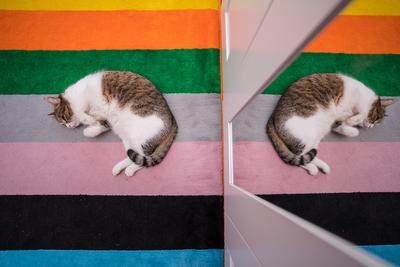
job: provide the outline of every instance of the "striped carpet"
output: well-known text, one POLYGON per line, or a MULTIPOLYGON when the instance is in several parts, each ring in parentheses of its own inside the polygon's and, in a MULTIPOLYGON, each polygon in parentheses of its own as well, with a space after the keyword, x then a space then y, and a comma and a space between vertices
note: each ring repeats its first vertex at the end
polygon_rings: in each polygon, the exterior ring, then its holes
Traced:
POLYGON ((148 1, 100 0, 96 1, 50 0, 35 1, 7 0, 0 2, 0 149, 0 266, 213 266, 223 266, 223 208, 221 179, 219 37, 219 0, 160 0, 148 1), (105 70, 129 70, 146 76, 163 92, 178 122, 179 133, 168 155, 160 165, 139 172, 132 178, 111 176, 112 166, 125 155, 121 141, 111 133, 92 139, 82 136, 82 128, 71 130, 59 125, 47 115, 52 108, 42 100, 44 95, 60 93, 69 85, 91 72, 105 70))
POLYGON ((332 168, 332 173, 328 175, 320 174, 313 178, 303 170, 286 165, 280 160, 270 144, 265 132, 266 122, 282 92, 293 82, 303 76, 314 73, 338 72, 350 75, 362 81, 382 96, 400 96, 400 2, 396 0, 375 1, 371 0, 356 0, 306 47, 302 54, 246 109, 235 120, 234 124, 235 143, 234 147, 235 155, 235 178, 238 185, 310 221, 315 223, 400 266, 400 166, 399 162, 400 140, 400 102, 388 109, 388 116, 382 124, 372 129, 362 130, 357 138, 347 138, 332 134, 325 138, 318 151, 320 158, 326 161, 332 168))

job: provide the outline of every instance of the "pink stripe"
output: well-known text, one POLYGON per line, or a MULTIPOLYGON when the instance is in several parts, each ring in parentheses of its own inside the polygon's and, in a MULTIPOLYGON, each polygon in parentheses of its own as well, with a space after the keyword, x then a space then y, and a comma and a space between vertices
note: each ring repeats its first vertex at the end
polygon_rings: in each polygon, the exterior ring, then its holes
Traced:
POLYGON ((132 177, 128 178, 123 174, 113 178, 111 171, 114 164, 123 159, 125 154, 122 144, 116 143, 0 143, 1 154, 0 163, 0 194, 8 195, 55 194, 122 195, 222 195, 221 174, 221 147, 219 142, 176 142, 164 160, 160 165, 150 168, 141 170, 132 177))
POLYGON ((282 162, 270 143, 256 142, 236 142, 234 146, 234 172, 236 184, 252 193, 259 194, 279 194, 312 193, 357 192, 400 192, 400 167, 399 160, 400 142, 387 143, 383 142, 323 142, 318 149, 318 157, 328 163, 331 168, 331 172, 328 176, 321 173, 314 177, 309 175, 302 168, 290 166, 282 162))

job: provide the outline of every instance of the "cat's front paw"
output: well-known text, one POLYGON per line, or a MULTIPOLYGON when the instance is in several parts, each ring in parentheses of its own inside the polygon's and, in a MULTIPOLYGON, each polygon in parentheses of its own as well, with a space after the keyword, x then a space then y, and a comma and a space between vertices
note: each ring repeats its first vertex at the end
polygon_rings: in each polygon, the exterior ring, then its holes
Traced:
POLYGON ((362 125, 362 127, 366 128, 370 128, 374 127, 374 124, 369 122, 370 121, 364 121, 362 125))
POLYGON ((75 121, 73 121, 71 122, 67 123, 64 125, 68 128, 74 128, 78 127, 80 123, 75 121))
POLYGON ((83 112, 81 112, 77 114, 77 118, 79 118, 79 121, 84 124, 87 125, 92 125, 97 124, 97 120, 93 117, 83 112))
POLYGON ((83 132, 84 136, 89 137, 94 137, 98 135, 99 135, 99 131, 97 127, 88 127, 83 130, 83 132))
POLYGON ((87 116, 82 119, 82 123, 88 125, 92 125, 97 123, 97 120, 92 117, 88 116, 87 116))
POLYGON ((359 130, 353 127, 347 127, 344 132, 345 135, 349 137, 354 137, 359 135, 359 130))
POLYGON ((363 116, 361 114, 357 114, 357 115, 351 117, 346 120, 346 124, 350 126, 354 126, 359 125, 363 122, 363 116))

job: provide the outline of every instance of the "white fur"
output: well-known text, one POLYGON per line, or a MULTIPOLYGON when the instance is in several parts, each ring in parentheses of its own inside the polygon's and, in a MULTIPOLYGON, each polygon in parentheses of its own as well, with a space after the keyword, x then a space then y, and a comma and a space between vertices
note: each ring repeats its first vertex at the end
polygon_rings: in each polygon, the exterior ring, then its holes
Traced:
MULTIPOLYGON (((317 149, 321 139, 331 131, 332 124, 336 121, 343 121, 342 125, 334 129, 334 131, 347 136, 358 136, 359 130, 353 126, 372 127, 368 120, 368 113, 373 102, 377 100, 378 96, 370 89, 360 82, 350 77, 343 75, 339 75, 344 83, 344 94, 341 101, 338 105, 333 104, 327 109, 320 107, 318 111, 312 117, 304 118, 298 116, 294 116, 287 120, 284 127, 293 136, 302 141, 305 146, 302 152, 303 155, 314 148, 317 149), (356 109, 357 114, 353 114, 356 109)), ((320 169, 325 173, 330 173, 330 167, 323 161, 315 157, 310 163, 302 167, 306 169, 312 175, 316 175, 320 169)))
MULTIPOLYGON (((131 112, 129 107, 121 109, 115 101, 107 103, 102 93, 102 79, 104 72, 98 72, 90 75, 83 78, 65 90, 64 97, 69 101, 74 114, 73 120, 66 126, 70 128, 76 127, 81 123, 89 126, 84 129, 83 134, 88 137, 94 137, 109 129, 97 122, 100 120, 107 120, 113 130, 122 140, 126 151, 132 149, 143 156, 142 144, 152 138, 160 132, 164 126, 163 121, 158 117, 154 115, 143 117, 138 116, 131 112)), ((128 157, 115 165, 112 171, 112 175, 118 175, 124 168, 126 176, 131 176, 141 167, 132 162, 128 157)))

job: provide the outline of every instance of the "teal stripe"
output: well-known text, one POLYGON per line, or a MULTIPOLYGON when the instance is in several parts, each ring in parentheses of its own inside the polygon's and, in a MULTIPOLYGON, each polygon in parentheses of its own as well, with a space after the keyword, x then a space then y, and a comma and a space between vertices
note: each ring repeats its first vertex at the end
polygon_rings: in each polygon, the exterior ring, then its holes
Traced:
POLYGON ((0 51, 0 94, 54 94, 62 92, 70 85, 86 75, 99 70, 129 70, 145 76, 158 86, 163 93, 220 93, 219 54, 219 49, 182 49, 180 50, 112 50, 72 51, 0 51))
POLYGON ((371 245, 369 246, 361 246, 361 247, 369 252, 374 254, 382 258, 395 265, 400 266, 400 245, 371 245))
POLYGON ((108 251, 86 250, 27 250, 5 251, 0 251, 0 267, 33 267, 37 266, 58 267, 109 267, 132 266, 137 267, 152 266, 157 267, 161 266, 166 267, 170 266, 173 267, 189 266, 194 267, 219 267, 223 266, 223 250, 213 249, 208 250, 165 250, 143 251, 108 251))
POLYGON ((268 88, 263 92, 267 94, 281 94, 295 81, 304 76, 315 73, 339 73, 346 74, 359 80, 371 88, 381 96, 400 96, 400 55, 374 55, 352 54, 318 53, 302 53, 268 88))

